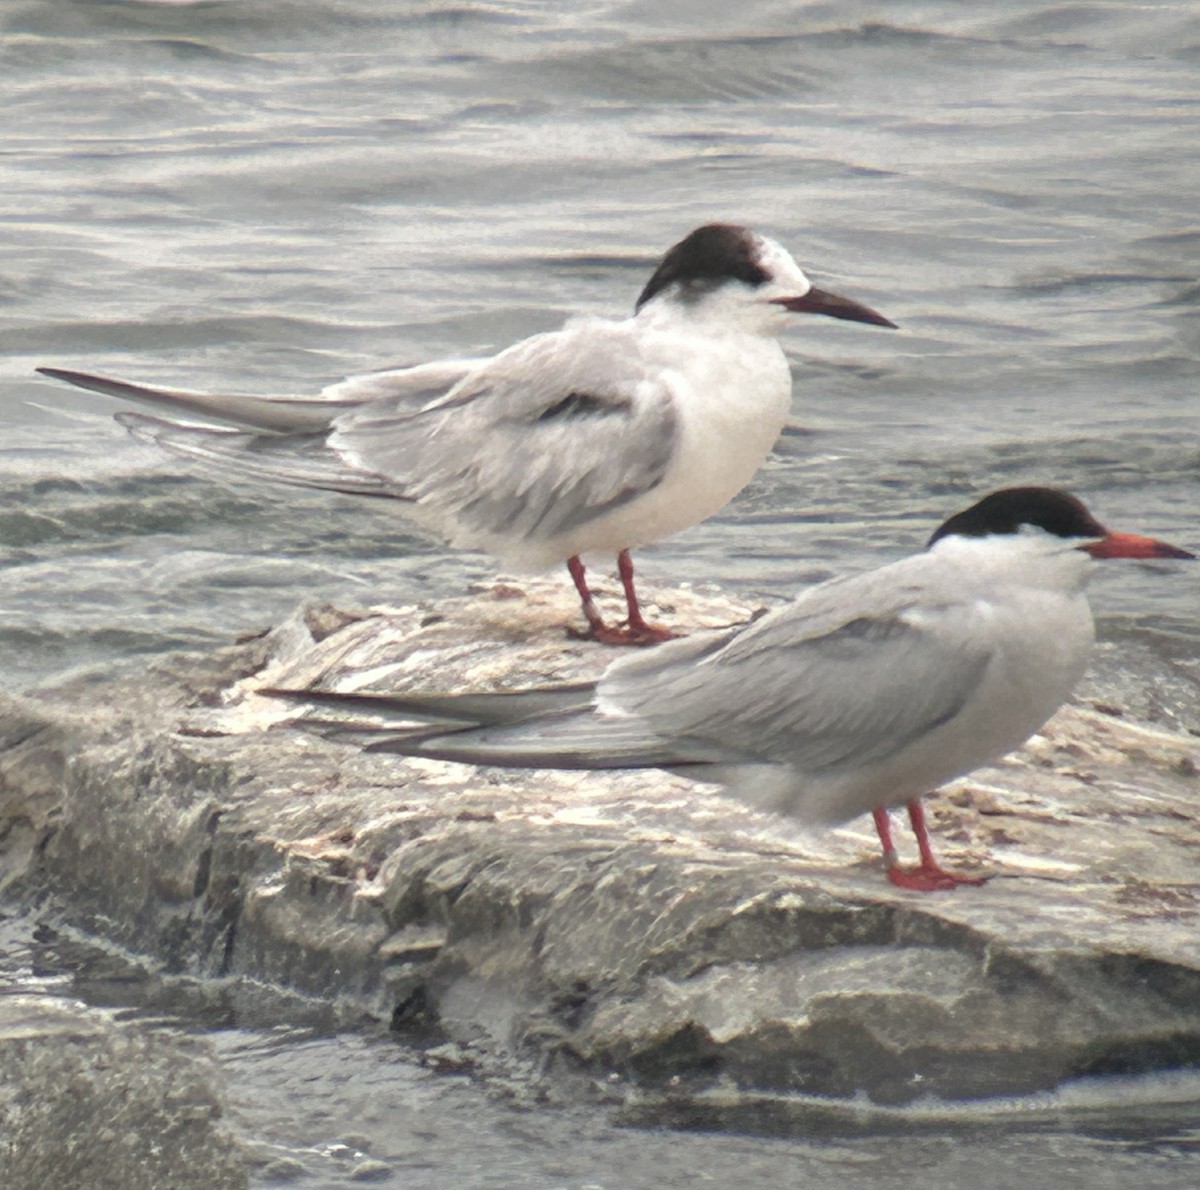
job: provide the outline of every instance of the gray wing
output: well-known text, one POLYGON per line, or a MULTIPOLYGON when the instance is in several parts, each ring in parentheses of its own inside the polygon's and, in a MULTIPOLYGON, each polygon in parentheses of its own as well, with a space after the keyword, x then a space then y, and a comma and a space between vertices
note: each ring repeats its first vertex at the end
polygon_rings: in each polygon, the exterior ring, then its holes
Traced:
POLYGON ((409 500, 405 490, 384 476, 358 469, 328 447, 328 437, 336 418, 371 402, 387 402, 389 409, 420 408, 439 397, 484 360, 451 360, 354 376, 325 390, 320 399, 246 396, 149 387, 94 374, 40 367, 39 373, 87 389, 188 417, 187 421, 123 411, 115 417, 134 437, 204 464, 207 470, 234 481, 261 480, 346 493, 409 500), (240 429, 216 428, 232 424, 240 429))
POLYGON ((591 709, 541 716, 524 723, 444 731, 435 729, 405 733, 390 732, 366 746, 368 750, 480 765, 577 770, 602 770, 652 768, 695 769, 696 777, 703 779, 702 766, 730 761, 724 749, 701 741, 676 740, 659 736, 641 722, 606 718, 591 709))
POLYGON ((351 740, 370 750, 483 765, 577 769, 611 769, 653 767, 683 767, 726 759, 724 752, 708 746, 663 738, 636 720, 598 716, 591 702, 595 683, 584 682, 512 692, 450 695, 349 693, 264 688, 257 693, 284 698, 353 716, 369 713, 376 721, 320 719, 306 714, 299 723, 324 735, 351 740))
POLYGON ((406 403, 418 408, 445 393, 487 359, 455 359, 407 367, 384 369, 350 377, 324 389, 318 398, 308 398, 209 393, 143 385, 94 374, 42 366, 36 369, 39 374, 82 388, 210 422, 282 434, 307 433, 330 429, 339 416, 370 402, 406 403))
POLYGON ((360 691, 347 692, 263 687, 255 692, 260 695, 280 698, 340 711, 371 714, 381 718, 383 727, 394 727, 397 721, 406 724, 461 724, 494 726, 524 721, 533 717, 579 709, 591 705, 595 682, 577 682, 551 687, 484 693, 436 694, 360 691))
POLYGON ((339 404, 344 408, 356 407, 373 402, 389 401, 420 406, 446 393, 467 376, 490 362, 487 356, 441 360, 422 364, 389 367, 351 376, 322 390, 322 401, 339 404))
POLYGON ((125 427, 134 438, 163 448, 174 454, 203 464, 205 471, 235 482, 258 480, 349 494, 407 500, 405 492, 387 483, 383 477, 355 470, 328 448, 326 431, 309 434, 267 434, 183 423, 124 410, 114 415, 118 423, 125 427))
POLYGON ((330 444, 357 468, 389 477, 445 527, 456 544, 487 546, 495 541, 544 540, 573 529, 655 487, 668 469, 676 447, 679 425, 672 395, 655 370, 645 366, 629 324, 589 320, 519 343, 480 367, 442 397, 415 411, 410 405, 373 402, 340 418, 330 444))
POLYGON ((311 432, 329 428, 334 418, 361 402, 350 398, 326 401, 285 397, 265 397, 230 394, 213 394, 140 385, 98 375, 61 369, 43 367, 36 369, 40 374, 92 391, 215 422, 275 433, 311 432))
MULTIPOLYGON (((994 653, 970 599, 956 598, 953 584, 936 559, 925 553, 863 575, 822 585, 751 625, 669 642, 645 654, 612 664, 595 689, 595 703, 583 705, 592 688, 586 684, 502 695, 418 696, 324 695, 318 703, 385 714, 372 749, 477 764, 538 767, 614 769, 652 767, 686 769, 702 780, 708 766, 783 764, 810 776, 885 761, 922 735, 955 716, 976 690, 994 653), (397 732, 395 717, 428 725, 397 732)), ((354 737, 369 736, 358 723, 354 737)))
POLYGON ((871 573, 824 585, 746 628, 661 646, 649 655, 614 664, 600 683, 598 701, 604 711, 636 718, 662 737, 710 742, 735 755, 782 763, 811 774, 883 761, 957 713, 976 690, 993 654, 989 641, 978 639, 972 605, 936 581, 937 564, 924 554, 871 573))

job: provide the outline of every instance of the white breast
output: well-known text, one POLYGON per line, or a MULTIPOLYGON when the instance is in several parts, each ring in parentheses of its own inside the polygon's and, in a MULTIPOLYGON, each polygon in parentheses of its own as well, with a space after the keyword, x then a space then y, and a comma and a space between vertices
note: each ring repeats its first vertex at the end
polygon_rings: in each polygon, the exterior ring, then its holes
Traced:
POLYGON ((791 374, 785 355, 775 339, 739 332, 697 337, 694 328, 685 338, 668 331, 651 338, 646 347, 648 360, 661 360, 663 377, 678 405, 680 432, 676 456, 661 482, 646 494, 579 528, 569 539, 554 544, 564 555, 593 552, 610 554, 663 538, 702 522, 725 506, 757 473, 781 433, 791 407, 791 374))
MULTIPOLYGON (((816 776, 796 772, 781 809, 801 817, 831 821, 845 820, 882 805, 896 805, 931 792, 935 787, 1012 752, 1041 727, 1068 698, 1086 668, 1094 638, 1094 621, 1082 586, 1092 563, 1085 555, 1063 544, 1037 557, 1038 542, 1013 543, 1018 555, 1027 543, 1031 557, 1007 560, 992 574, 985 558, 959 570, 962 588, 956 597, 973 607, 969 629, 974 640, 988 647, 991 656, 977 686, 955 716, 882 762, 816 776)), ((974 545, 965 541, 960 550, 968 553, 974 545)))

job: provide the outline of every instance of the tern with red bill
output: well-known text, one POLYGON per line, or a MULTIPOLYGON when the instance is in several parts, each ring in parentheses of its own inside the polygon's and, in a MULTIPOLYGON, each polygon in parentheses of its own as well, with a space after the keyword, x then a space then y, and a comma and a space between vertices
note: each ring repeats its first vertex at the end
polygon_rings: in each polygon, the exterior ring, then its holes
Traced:
POLYGON ((790 603, 744 626, 670 642, 646 654, 617 660, 596 683, 510 693, 441 695, 266 691, 337 708, 380 714, 372 750, 482 765, 577 769, 661 768, 720 785, 757 806, 810 821, 839 822, 872 812, 892 884, 926 892, 982 882, 980 877, 944 871, 933 856, 920 802, 922 795, 1018 747, 1060 707, 1084 672, 1094 638, 1093 617, 1083 588, 1097 558, 1184 559, 1195 555, 1152 538, 1107 530, 1073 494, 1028 486, 994 492, 941 525, 923 552, 871 571, 814 586, 790 603), (905 805, 919 846, 919 863, 902 867, 892 842, 888 807, 905 805))
POLYGON ((532 336, 487 359, 453 360, 351 377, 314 400, 207 394, 149 387, 81 372, 41 367, 43 375, 215 425, 127 412, 117 417, 135 436, 200 461, 233 479, 261 479, 391 500, 459 548, 482 550, 515 567, 541 569, 566 561, 581 599, 590 637, 612 644, 652 644, 672 634, 645 621, 637 599, 629 550, 696 525, 718 511, 751 480, 779 436, 791 406, 791 371, 777 337, 795 312, 887 327, 895 324, 864 305, 814 287, 781 245, 738 225, 711 224, 697 228, 665 254, 641 293, 633 317, 619 321, 578 317, 559 331, 532 336), (617 555, 628 615, 621 626, 604 623, 587 584, 582 554, 617 555))

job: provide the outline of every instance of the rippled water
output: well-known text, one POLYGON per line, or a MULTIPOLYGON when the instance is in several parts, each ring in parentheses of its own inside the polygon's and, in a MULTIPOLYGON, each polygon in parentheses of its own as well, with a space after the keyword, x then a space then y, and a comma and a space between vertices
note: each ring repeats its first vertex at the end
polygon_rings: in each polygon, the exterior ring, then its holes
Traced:
MULTIPOLYGON (((1196 544, 1197 222, 1196 85, 1200 14, 1193 4, 624 3, 398 4, 384 0, 169 4, 13 0, 5 7, 0 90, 8 127, 0 202, 0 380, 8 431, 0 465, 0 558, 6 583, 0 633, 12 679, 21 683, 70 665, 215 639, 277 619, 302 593, 348 599, 435 597, 493 573, 490 562, 416 539, 386 510, 331 496, 217 485, 130 441, 107 419, 113 403, 30 378, 34 365, 51 363, 194 387, 306 393, 355 369, 493 349, 581 312, 626 311, 658 253, 700 220, 741 220, 783 239, 818 278, 877 305, 903 325, 898 335, 816 319, 791 333, 798 427, 759 481, 717 521, 642 553, 644 574, 776 591, 908 551, 972 494, 1006 482, 1044 481, 1078 488, 1109 520, 1196 544)), ((1119 566, 1098 585, 1099 610, 1196 634, 1194 579, 1119 566)))
POLYGON ((819 1101, 744 1104, 688 1101, 619 1113, 595 1096, 535 1098, 519 1083, 490 1081, 486 1095, 468 1073, 448 1071, 431 1050, 424 1063, 400 1061, 398 1047, 374 1033, 322 1031, 315 1023, 275 1026, 269 1007, 231 1028, 218 986, 201 990, 140 977, 106 953, 0 915, 0 988, 62 1005, 85 1000, 119 1008, 122 1020, 201 1034, 223 1077, 225 1119, 240 1136, 252 1164, 252 1188, 297 1184, 327 1190, 365 1184, 438 1190, 652 1190, 699 1185, 763 1187, 802 1185, 816 1190, 892 1190, 899 1176, 945 1190, 1022 1190, 1031 1184, 1065 1190, 1124 1190, 1135 1181, 1158 1190, 1193 1190, 1200 1161, 1200 1138, 1194 1110, 1200 1073, 1082 1081, 1057 1093, 967 1105, 922 1101, 903 1109, 876 1110, 864 1103, 838 1106, 819 1101))
MULTIPOLYGON (((1192 2, 797 3, 784 0, 446 3, 385 0, 256 0, 156 3, 115 0, 7 0, 0 12, 0 181, 0 398, 6 430, 0 449, 0 644, 7 686, 23 686, 84 662, 112 666, 271 623, 303 597, 396 601, 458 593, 493 567, 418 537, 376 503, 286 490, 223 487, 128 439, 109 417, 114 403, 31 377, 45 363, 197 388, 307 393, 356 369, 492 350, 580 312, 626 312, 659 252, 700 221, 745 222, 782 240, 820 282, 871 303, 902 324, 896 334, 815 319, 787 336, 796 382, 795 425, 760 478, 718 519, 640 554, 646 578, 708 580, 769 596, 907 552, 974 494, 1002 484, 1043 481, 1077 489, 1107 521, 1198 548, 1198 253, 1200 9, 1192 2)), ((1093 588, 1106 635, 1169 662, 1176 679, 1196 686, 1197 578, 1184 568, 1111 564, 1093 588)))

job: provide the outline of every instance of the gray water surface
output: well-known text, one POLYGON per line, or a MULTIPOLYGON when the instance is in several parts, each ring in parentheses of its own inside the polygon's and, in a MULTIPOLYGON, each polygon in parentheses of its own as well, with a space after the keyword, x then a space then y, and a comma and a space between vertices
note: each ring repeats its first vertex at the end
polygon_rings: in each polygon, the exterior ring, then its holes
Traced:
POLYGON ((413 1060, 377 1030, 331 1032, 316 1019, 272 1028, 266 1001, 237 1027, 228 1018, 227 989, 153 979, 70 936, 0 917, 0 990, 70 1003, 74 997, 119 1010, 125 1019, 202 1035, 219 1065, 225 1090, 225 1117, 246 1144, 255 1190, 284 1184, 335 1189, 364 1183, 429 1190, 655 1190, 668 1187, 806 1185, 818 1190, 883 1190, 918 1179, 941 1190, 1022 1190, 1030 1184, 1072 1190, 1124 1190, 1138 1179, 1157 1190, 1191 1190, 1200 1171, 1200 1135, 1195 1114, 1200 1072, 1083 1080, 1057 1093, 969 1104, 924 1100, 903 1109, 789 1099, 745 1101, 731 1088, 727 1094, 615 1108, 625 1091, 618 1071, 599 1092, 537 1094, 522 1080, 474 1077, 471 1069, 455 1069, 435 1046, 413 1060))
MULTIPOLYGON (((75 367, 184 387, 305 394, 358 369, 494 350, 576 313, 626 313, 660 251, 703 220, 742 221, 782 240, 819 282, 872 304, 902 325, 898 333, 800 318, 786 342, 795 373, 794 426, 759 479, 717 519, 639 554, 646 578, 718 584, 767 598, 917 549, 937 523, 990 487, 1035 481, 1076 489, 1108 523, 1197 547, 1200 189, 1200 10, 1195 3, 839 2, 681 0, 454 3, 385 0, 7 1, 0 10, 0 412, 0 647, 6 688, 23 688, 79 665, 139 665, 164 650, 216 643, 280 619, 302 598, 399 602, 453 595, 495 574, 489 559, 447 551, 372 502, 263 487, 226 488, 131 440, 109 419, 115 403, 34 378, 36 365, 75 367)), ((1061 1129, 839 1142, 614 1129, 606 1110, 505 1108, 471 1082, 410 1065, 392 1042, 366 1036, 293 1039, 237 1029, 214 1037, 251 1128, 285 1146, 355 1130, 369 1087, 396 1186, 577 1186, 894 1182, 897 1168, 941 1186, 1195 1184, 1172 1123, 1092 1134, 1065 1117, 1061 1129)), ((1180 567, 1111 564, 1093 585, 1110 679, 1136 654, 1129 699, 1183 726, 1193 726, 1200 626, 1195 575, 1180 567), (1176 685, 1168 698, 1145 693, 1165 672, 1176 685)), ((310 1183, 340 1185, 332 1156, 310 1183)))
MULTIPOLYGON (((979 491, 1037 481, 1074 487, 1112 522, 1196 543, 1197 225, 1200 12, 1193 3, 997 4, 410 3, 364 0, 178 4, 10 0, 3 11, 0 367, 7 440, 0 459, 0 561, 6 576, 0 635, 13 681, 28 682, 70 665, 214 640, 274 621, 303 594, 353 599, 435 597, 495 573, 491 562, 415 537, 391 510, 322 494, 220 486, 124 436, 107 418, 115 403, 31 377, 47 363, 199 388, 307 394, 353 370, 494 349, 578 313, 627 312, 659 252, 698 222, 726 217, 780 237, 819 280, 877 305, 902 324, 899 334, 801 317, 787 340, 796 376, 796 426, 761 479, 715 521, 641 553, 645 575, 775 593, 906 552, 979 491)), ((1100 614, 1148 617, 1194 632, 1194 583, 1122 566, 1098 590, 1100 614)))

